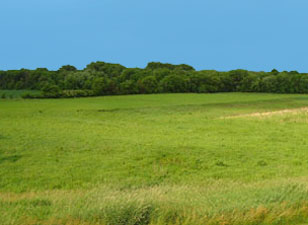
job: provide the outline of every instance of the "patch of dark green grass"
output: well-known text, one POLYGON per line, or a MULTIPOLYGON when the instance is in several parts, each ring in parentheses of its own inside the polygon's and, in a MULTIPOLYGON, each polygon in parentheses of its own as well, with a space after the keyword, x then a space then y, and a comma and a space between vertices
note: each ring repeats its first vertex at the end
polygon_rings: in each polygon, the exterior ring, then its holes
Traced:
POLYGON ((1 157, 0 155, 0 164, 4 162, 9 162, 14 163, 21 159, 23 157, 20 155, 13 155, 11 156, 3 156, 1 157))

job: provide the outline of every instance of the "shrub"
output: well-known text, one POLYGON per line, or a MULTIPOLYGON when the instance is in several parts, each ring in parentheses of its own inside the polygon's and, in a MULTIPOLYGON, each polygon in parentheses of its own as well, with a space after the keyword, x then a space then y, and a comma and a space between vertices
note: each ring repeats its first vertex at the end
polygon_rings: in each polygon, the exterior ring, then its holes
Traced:
POLYGON ((48 83, 44 85, 42 89, 43 93, 43 97, 48 98, 57 98, 61 96, 61 92, 60 88, 56 85, 53 85, 48 83))
POLYGON ((4 93, 2 93, 1 96, 2 99, 6 99, 6 94, 4 93))
POLYGON ((36 93, 26 92, 22 94, 21 97, 25 99, 32 99, 39 98, 43 98, 43 97, 41 93, 36 93))
POLYGON ((94 96, 94 91, 90 90, 63 90, 60 94, 60 96, 66 98, 81 97, 85 97, 94 96))

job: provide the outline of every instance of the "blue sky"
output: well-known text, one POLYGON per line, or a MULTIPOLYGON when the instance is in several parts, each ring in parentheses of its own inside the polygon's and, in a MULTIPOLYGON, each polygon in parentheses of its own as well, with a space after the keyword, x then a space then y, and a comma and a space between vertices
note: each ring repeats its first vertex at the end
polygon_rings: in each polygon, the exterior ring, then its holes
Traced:
POLYGON ((308 0, 302 0, 26 0, 0 0, 0 70, 12 69, 46 67, 50 69, 58 69, 61 65, 71 64, 81 69, 92 61, 103 61, 123 64, 128 67, 143 67, 150 61, 159 61, 177 64, 182 63, 190 64, 197 69, 214 69, 223 71, 239 68, 260 71, 268 71, 274 68, 281 70, 296 70, 308 73, 308 0))

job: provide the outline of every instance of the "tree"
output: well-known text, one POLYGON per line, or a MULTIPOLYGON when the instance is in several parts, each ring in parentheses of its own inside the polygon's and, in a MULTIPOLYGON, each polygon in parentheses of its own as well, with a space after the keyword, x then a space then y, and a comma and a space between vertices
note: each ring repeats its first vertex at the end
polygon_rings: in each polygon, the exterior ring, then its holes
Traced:
POLYGON ((191 66, 184 64, 177 65, 173 65, 168 63, 155 62, 151 62, 147 65, 146 69, 150 70, 163 69, 175 70, 179 70, 190 71, 195 69, 191 66))
POLYGON ((107 77, 97 77, 99 78, 95 78, 93 81, 92 89, 95 95, 108 95, 119 94, 118 87, 117 88, 117 83, 113 80, 107 77))
POLYGON ((299 91, 300 93, 304 93, 307 94, 308 92, 308 75, 302 75, 300 78, 299 91))
POLYGON ((219 92, 231 92, 235 91, 254 92, 289 93, 308 93, 307 83, 308 75, 294 71, 286 71, 280 72, 274 68, 271 72, 253 72, 245 70, 234 70, 227 72, 220 72, 212 70, 195 71, 193 67, 185 64, 175 65, 167 63, 155 62, 150 62, 145 69, 137 68, 126 68, 122 65, 102 62, 92 62, 83 70, 77 70, 76 67, 69 65, 62 66, 58 71, 50 71, 45 68, 38 68, 34 70, 23 69, 17 70, 0 71, 0 89, 20 89, 43 90, 45 97, 64 97, 125 94, 150 93, 167 92, 171 93, 186 92, 204 93, 219 92))
POLYGON ((263 92, 270 92, 274 93, 277 92, 277 86, 276 88, 277 84, 276 86, 277 79, 275 75, 269 75, 271 76, 262 77, 264 78, 260 80, 260 91, 263 92))
POLYGON ((102 77, 98 77, 100 78, 96 78, 93 80, 92 89, 95 95, 106 95, 108 94, 108 90, 110 81, 108 78, 102 77))
POLYGON ((89 89, 90 88, 88 82, 86 81, 90 80, 94 79, 93 78, 90 73, 89 73, 86 71, 78 71, 76 72, 72 72, 67 74, 64 78, 64 89, 75 90, 85 89, 89 89))
POLYGON ((221 82, 217 72, 213 73, 212 71, 201 71, 195 73, 190 76, 189 75, 189 79, 190 91, 192 92, 203 93, 207 93, 216 92, 220 90, 220 82, 221 82))
POLYGON ((120 76, 122 72, 125 68, 125 67, 119 64, 114 64, 102 62, 98 61, 99 62, 94 62, 88 65, 87 64, 86 70, 90 71, 103 72, 110 78, 116 77, 120 76))
POLYGON ((279 71, 275 69, 274 69, 269 73, 272 75, 278 75, 279 73, 279 71))
POLYGON ((248 76, 248 71, 239 69, 237 70, 233 70, 229 72, 230 81, 232 86, 232 90, 230 91, 238 91, 240 89, 241 83, 244 78, 248 76))
POLYGON ((189 81, 187 77, 185 77, 177 75, 173 74, 175 75, 171 75, 167 76, 160 81, 159 86, 160 90, 163 92, 171 93, 188 92, 189 90, 189 81))
POLYGON ((62 72, 72 72, 77 71, 77 68, 71 65, 65 65, 63 66, 57 71, 62 72))
POLYGON ((256 85, 257 79, 258 81, 258 76, 254 74, 250 73, 248 75, 244 77, 240 83, 240 84, 237 89, 238 91, 245 92, 253 92, 258 90, 256 85))
POLYGON ((149 76, 145 77, 138 81, 138 86, 141 94, 142 93, 147 93, 145 94, 156 93, 158 90, 158 83, 156 77, 152 75, 153 76, 149 76))
POLYGON ((121 83, 120 84, 120 94, 135 94, 139 93, 138 90, 138 88, 135 81, 133 80, 126 80, 121 83))

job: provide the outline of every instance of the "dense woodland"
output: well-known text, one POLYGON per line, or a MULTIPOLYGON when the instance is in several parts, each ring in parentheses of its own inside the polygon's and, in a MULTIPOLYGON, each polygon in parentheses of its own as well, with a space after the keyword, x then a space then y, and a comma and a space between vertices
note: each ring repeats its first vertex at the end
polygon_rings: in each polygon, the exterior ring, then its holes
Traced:
POLYGON ((178 65, 167 64, 156 62, 149 63, 146 68, 142 69, 138 68, 127 68, 119 64, 114 64, 102 62, 96 62, 88 65, 82 70, 78 70, 73 66, 69 65, 63 66, 57 71, 50 71, 45 68, 39 68, 35 70, 30 70, 24 69, 18 70, 0 71, 0 89, 9 89, 19 90, 23 89, 34 90, 41 90, 41 94, 33 94, 27 93, 22 97, 29 98, 48 98, 71 97, 135 94, 168 93, 186 93, 184 92, 199 93, 230 92, 258 92, 281 93, 308 93, 308 74, 299 73, 295 71, 290 72, 286 71, 280 72, 274 69, 270 72, 255 72, 244 70, 234 70, 227 72, 221 72, 213 70, 208 70, 196 71, 193 67, 184 64, 178 65))

